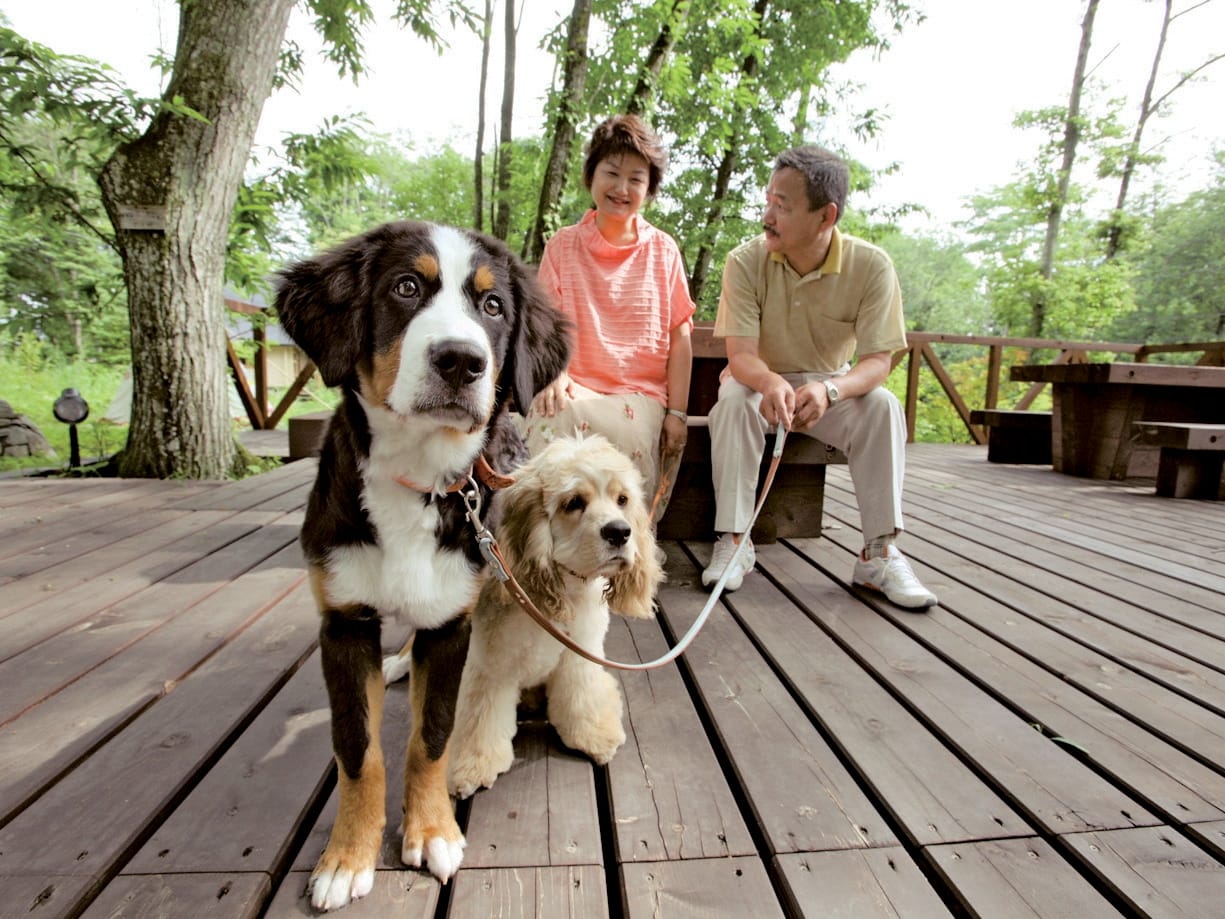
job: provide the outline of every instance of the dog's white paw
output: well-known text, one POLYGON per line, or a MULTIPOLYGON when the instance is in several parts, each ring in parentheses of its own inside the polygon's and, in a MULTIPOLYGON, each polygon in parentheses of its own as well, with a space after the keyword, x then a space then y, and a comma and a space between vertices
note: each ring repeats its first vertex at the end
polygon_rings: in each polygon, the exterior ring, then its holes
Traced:
POLYGON ((586 754, 598 765, 605 765, 609 763, 618 749, 624 744, 626 736, 623 728, 619 720, 605 725, 593 724, 582 725, 576 732, 558 730, 565 745, 586 754))
MULTIPOLYGON (((454 840, 448 840, 437 835, 425 841, 424 858, 430 873, 445 885, 457 872, 462 861, 466 840, 462 836, 454 840)), ((412 845, 406 840, 402 844, 401 860, 407 866, 419 868, 423 865, 423 847, 412 845)))
POLYGON ((385 686, 397 682, 407 676, 411 667, 411 653, 389 655, 384 657, 382 661, 382 669, 385 686))
POLYGON ((311 878, 311 904, 317 910, 328 911, 346 906, 353 900, 366 896, 372 890, 375 873, 373 868, 355 870, 343 864, 338 863, 327 867, 319 866, 311 878))

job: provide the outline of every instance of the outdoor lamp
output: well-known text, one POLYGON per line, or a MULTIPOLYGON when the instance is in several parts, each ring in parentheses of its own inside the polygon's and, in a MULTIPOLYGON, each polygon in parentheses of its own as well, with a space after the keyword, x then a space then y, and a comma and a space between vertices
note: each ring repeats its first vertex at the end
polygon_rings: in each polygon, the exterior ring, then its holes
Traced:
POLYGON ((76 425, 87 419, 89 412, 89 405, 75 388, 66 388, 56 400, 53 405, 53 413, 58 420, 69 425, 70 449, 70 468, 77 468, 81 465, 78 436, 76 425))

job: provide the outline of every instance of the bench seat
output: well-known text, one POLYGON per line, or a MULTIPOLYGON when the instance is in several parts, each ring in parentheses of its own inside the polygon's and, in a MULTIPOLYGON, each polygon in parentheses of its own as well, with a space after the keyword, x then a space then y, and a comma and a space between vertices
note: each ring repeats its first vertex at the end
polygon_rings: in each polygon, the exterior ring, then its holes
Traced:
MULTIPOLYGON (((787 438, 776 477, 751 534, 755 543, 768 544, 780 539, 820 536, 826 463, 847 462, 841 451, 811 437, 796 433, 787 438)), ((676 484, 668 507, 657 526, 657 536, 664 539, 709 540, 713 538, 715 510, 710 458, 711 444, 706 416, 690 416, 687 442, 676 477, 676 484)), ((774 435, 768 435, 758 475, 758 493, 763 485, 773 454, 774 435)))
POLYGON ((998 463, 1052 465, 1052 414, 1048 412, 1017 410, 981 409, 970 412, 971 423, 985 426, 988 430, 988 461, 998 463))
POLYGON ((1165 497, 1225 500, 1225 425, 1187 422, 1157 422, 1139 421, 1132 424, 1132 439, 1136 444, 1160 447, 1156 488, 1157 495, 1165 497))
POLYGON ((289 457, 291 461, 318 455, 327 426, 333 414, 333 410, 324 410, 291 417, 288 421, 289 457))

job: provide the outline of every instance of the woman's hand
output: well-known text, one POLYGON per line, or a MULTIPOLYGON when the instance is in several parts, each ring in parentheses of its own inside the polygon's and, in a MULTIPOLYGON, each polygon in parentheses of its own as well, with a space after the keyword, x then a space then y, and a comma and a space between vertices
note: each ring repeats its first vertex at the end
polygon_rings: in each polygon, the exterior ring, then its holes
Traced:
POLYGON ((535 414, 542 417, 553 417, 564 408, 572 395, 570 377, 563 371, 556 379, 537 394, 532 404, 532 409, 535 414))
POLYGON ((672 453, 681 453, 687 441, 687 423, 676 415, 666 414, 664 418, 661 434, 660 443, 661 455, 666 456, 672 453))

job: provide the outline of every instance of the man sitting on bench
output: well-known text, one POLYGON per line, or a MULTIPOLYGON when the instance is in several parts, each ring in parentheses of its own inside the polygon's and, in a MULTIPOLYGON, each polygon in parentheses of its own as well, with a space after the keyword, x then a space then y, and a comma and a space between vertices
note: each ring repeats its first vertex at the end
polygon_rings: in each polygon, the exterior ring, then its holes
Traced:
MULTIPOLYGON (((789 430, 816 437, 845 451, 859 506, 865 545, 853 569, 853 582, 881 592, 892 602, 905 608, 926 609, 938 601, 919 581, 893 541, 902 529, 901 503, 906 427, 899 401, 882 385, 889 373, 891 352, 906 346, 900 289, 891 260, 882 250, 834 228, 844 208, 849 182, 848 166, 823 148, 804 146, 779 155, 767 188, 763 234, 739 246, 727 257, 714 335, 725 338, 729 362, 709 418, 718 538, 702 580, 708 588, 719 580, 747 532, 766 432, 781 423, 789 430)), ((729 575, 725 589, 737 590, 756 559, 750 540, 729 575)))

